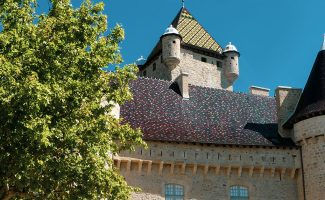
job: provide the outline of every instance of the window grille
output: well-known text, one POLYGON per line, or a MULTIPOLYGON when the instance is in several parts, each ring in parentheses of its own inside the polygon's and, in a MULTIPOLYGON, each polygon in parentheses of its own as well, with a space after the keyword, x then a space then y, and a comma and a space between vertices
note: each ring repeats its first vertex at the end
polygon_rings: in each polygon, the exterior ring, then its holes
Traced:
POLYGON ((184 187, 182 185, 172 184, 166 184, 165 187, 165 199, 168 200, 184 200, 184 187))
POLYGON ((239 186, 238 185, 230 187, 230 199, 233 200, 248 200, 249 198, 248 188, 243 186, 239 186))

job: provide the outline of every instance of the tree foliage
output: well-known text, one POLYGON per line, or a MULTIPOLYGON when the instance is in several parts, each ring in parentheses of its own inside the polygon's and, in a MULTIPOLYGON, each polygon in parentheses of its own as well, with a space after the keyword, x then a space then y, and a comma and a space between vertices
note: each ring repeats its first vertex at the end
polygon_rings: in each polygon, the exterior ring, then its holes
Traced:
POLYGON ((90 0, 85 0, 79 8, 73 8, 69 0, 51 0, 51 8, 47 14, 38 15, 34 12, 37 6, 36 0, 0 0, 0 7, 0 190, 0 199, 127 199, 132 190, 112 166, 111 155, 125 149, 132 149, 136 145, 143 144, 140 130, 134 130, 109 114, 113 105, 109 103, 104 106, 103 101, 121 104, 132 97, 128 87, 128 82, 135 78, 136 67, 130 65, 116 69, 116 73, 105 73, 101 68, 110 64, 119 64, 122 60, 119 51, 119 43, 124 39, 124 30, 118 25, 107 34, 107 17, 102 14, 104 3, 93 4, 90 0))

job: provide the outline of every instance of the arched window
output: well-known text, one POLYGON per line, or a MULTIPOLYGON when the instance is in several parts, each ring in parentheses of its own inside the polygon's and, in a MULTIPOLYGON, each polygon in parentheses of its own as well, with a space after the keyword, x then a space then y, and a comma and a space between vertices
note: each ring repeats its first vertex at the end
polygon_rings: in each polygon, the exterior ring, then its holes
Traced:
POLYGON ((231 186, 230 189, 230 199, 233 200, 248 200, 249 198, 248 188, 247 187, 235 185, 236 186, 231 186))
POLYGON ((184 187, 182 185, 174 184, 166 184, 165 187, 165 199, 168 200, 184 200, 184 187))

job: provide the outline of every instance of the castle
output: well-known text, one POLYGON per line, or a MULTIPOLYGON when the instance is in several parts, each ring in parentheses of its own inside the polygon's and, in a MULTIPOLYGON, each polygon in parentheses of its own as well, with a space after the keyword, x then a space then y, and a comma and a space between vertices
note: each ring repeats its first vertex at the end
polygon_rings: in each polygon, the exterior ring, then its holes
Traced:
POLYGON ((114 164, 125 178, 129 185, 141 188, 141 192, 132 194, 132 199, 169 200, 213 200, 321 200, 325 198, 325 41, 317 57, 304 90, 280 86, 276 89, 274 97, 269 96, 269 89, 252 86, 248 94, 233 92, 233 85, 239 76, 239 60, 240 54, 236 47, 230 43, 223 49, 190 13, 184 6, 162 36, 146 60, 141 58, 138 62, 139 78, 131 83, 133 99, 121 107, 117 114, 132 126, 141 128, 144 134, 143 139, 149 144, 147 149, 139 147, 136 151, 122 152, 114 157, 114 164))

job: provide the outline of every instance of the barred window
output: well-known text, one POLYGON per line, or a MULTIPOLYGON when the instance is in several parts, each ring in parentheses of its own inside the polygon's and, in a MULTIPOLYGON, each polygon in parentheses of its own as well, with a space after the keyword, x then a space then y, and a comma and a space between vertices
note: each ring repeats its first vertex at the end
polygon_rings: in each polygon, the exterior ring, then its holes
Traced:
POLYGON ((230 189, 230 199, 233 200, 248 200, 249 198, 248 188, 243 186, 239 186, 238 185, 234 186, 231 186, 230 189))
POLYGON ((172 184, 166 184, 165 187, 165 199, 168 200, 184 200, 184 187, 182 185, 172 184))

